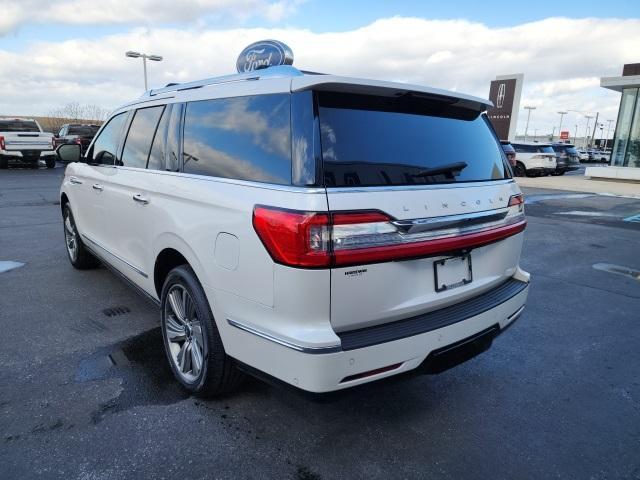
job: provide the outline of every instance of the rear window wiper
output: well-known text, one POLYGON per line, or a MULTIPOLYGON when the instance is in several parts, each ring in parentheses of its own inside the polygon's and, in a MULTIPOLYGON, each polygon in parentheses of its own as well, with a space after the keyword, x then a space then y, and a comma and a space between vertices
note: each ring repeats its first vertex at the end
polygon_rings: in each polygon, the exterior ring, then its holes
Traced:
POLYGON ((454 174, 458 174, 469 165, 465 162, 456 162, 454 163, 447 164, 436 167, 423 169, 415 173, 411 174, 411 176, 416 177, 426 177, 438 175, 443 174, 454 174))

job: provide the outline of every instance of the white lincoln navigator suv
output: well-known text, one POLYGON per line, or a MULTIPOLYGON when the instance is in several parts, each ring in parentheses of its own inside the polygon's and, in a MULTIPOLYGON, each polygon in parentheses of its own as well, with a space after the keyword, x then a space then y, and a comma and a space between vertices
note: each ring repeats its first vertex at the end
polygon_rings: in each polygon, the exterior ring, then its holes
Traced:
POLYGON ((67 252, 73 267, 84 269, 105 264, 158 304, 166 354, 176 378, 187 390, 206 396, 228 392, 247 371, 312 392, 334 391, 405 372, 437 373, 488 349, 493 339, 521 314, 528 292, 529 274, 519 268, 525 222, 523 198, 485 113, 488 100, 421 86, 301 72, 288 64, 153 90, 116 111, 98 133, 83 158, 78 145, 61 145, 57 154, 69 163, 60 192, 67 252))

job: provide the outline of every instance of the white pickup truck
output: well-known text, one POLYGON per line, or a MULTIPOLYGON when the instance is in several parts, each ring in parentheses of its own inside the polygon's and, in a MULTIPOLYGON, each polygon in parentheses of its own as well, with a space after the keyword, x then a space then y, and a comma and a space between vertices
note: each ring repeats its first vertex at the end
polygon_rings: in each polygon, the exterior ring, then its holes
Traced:
POLYGON ((46 163, 47 168, 54 168, 56 161, 56 154, 54 148, 54 134, 44 132, 36 120, 31 119, 11 118, 13 119, 0 118, 0 169, 7 168, 9 162, 27 164, 33 168, 37 168, 41 159, 46 163))

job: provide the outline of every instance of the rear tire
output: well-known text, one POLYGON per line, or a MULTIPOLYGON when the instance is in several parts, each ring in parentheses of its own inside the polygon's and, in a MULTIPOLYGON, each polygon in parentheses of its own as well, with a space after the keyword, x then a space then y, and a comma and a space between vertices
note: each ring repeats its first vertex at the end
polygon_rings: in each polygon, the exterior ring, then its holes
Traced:
POLYGON ((513 168, 514 175, 517 177, 521 177, 526 176, 526 169, 522 163, 521 162, 517 162, 515 166, 513 168))
POLYGON ((82 270, 97 268, 100 264, 99 260, 87 250, 82 241, 78 232, 71 209, 68 203, 64 205, 63 214, 63 224, 65 239, 65 244, 69 259, 74 268, 82 270))
POLYGON ((0 169, 7 169, 8 167, 8 161, 6 158, 0 157, 0 169))
POLYGON ((161 326, 166 354, 171 368, 178 382, 189 392, 202 397, 220 396, 237 388, 245 376, 236 366, 234 360, 226 354, 224 347, 206 296, 193 270, 187 265, 182 265, 170 271, 164 283, 161 296, 161 326))
POLYGON ((45 162, 48 169, 52 169, 55 167, 56 163, 55 156, 51 156, 46 158, 45 162))

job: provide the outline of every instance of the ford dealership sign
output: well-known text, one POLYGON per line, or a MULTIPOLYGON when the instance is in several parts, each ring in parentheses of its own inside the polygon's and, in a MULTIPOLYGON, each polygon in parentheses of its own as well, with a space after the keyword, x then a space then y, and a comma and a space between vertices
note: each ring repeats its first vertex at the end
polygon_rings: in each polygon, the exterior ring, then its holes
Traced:
POLYGON ((287 45, 279 41, 273 40, 262 40, 254 43, 246 47, 239 56, 237 62, 237 69, 239 73, 248 72, 272 66, 285 65, 293 65, 293 52, 287 45))

